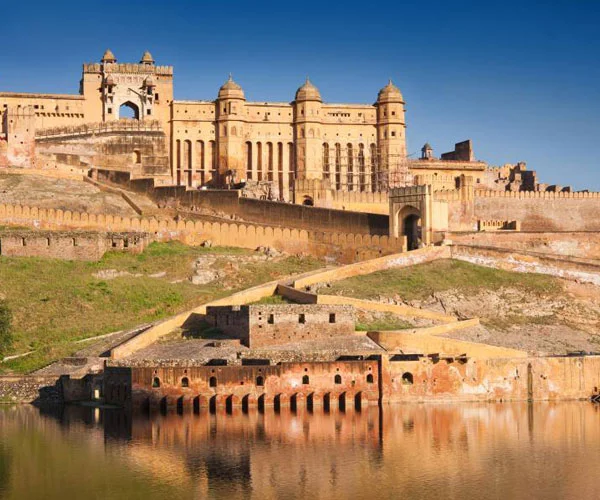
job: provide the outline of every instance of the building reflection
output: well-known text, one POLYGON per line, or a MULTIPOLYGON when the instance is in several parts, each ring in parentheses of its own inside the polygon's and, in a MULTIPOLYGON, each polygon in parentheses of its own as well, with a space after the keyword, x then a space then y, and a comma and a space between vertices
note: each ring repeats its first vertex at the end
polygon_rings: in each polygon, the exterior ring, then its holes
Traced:
MULTIPOLYGON (((434 405, 402 405, 348 412, 303 411, 296 413, 284 408, 280 411, 183 414, 131 415, 122 411, 73 406, 39 411, 29 408, 0 412, 0 425, 36 426, 59 439, 72 439, 75 434, 92 449, 118 461, 120 468, 133 476, 144 477, 161 484, 176 485, 192 497, 224 494, 244 498, 286 496, 353 497, 358 492, 377 494, 402 493, 405 498, 421 498, 424 491, 441 491, 450 498, 464 494, 466 488, 491 488, 490 492, 499 491, 501 483, 508 498, 518 498, 534 484, 565 497, 577 491, 589 499, 600 492, 593 478, 600 464, 600 408, 589 403, 525 404, 498 404, 434 405)), ((7 469, 14 475, 15 466, 7 469)))

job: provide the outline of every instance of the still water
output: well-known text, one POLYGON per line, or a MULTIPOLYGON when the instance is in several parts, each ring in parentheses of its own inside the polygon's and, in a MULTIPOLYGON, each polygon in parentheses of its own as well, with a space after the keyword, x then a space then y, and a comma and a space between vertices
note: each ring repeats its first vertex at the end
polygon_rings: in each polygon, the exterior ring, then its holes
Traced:
POLYGON ((294 498, 507 499, 600 499, 600 406, 582 402, 553 404, 412 405, 370 409, 351 413, 293 413, 288 410, 229 414, 129 416, 119 411, 70 406, 50 411, 27 406, 0 406, 0 499, 107 499, 250 498, 255 499, 294 498))

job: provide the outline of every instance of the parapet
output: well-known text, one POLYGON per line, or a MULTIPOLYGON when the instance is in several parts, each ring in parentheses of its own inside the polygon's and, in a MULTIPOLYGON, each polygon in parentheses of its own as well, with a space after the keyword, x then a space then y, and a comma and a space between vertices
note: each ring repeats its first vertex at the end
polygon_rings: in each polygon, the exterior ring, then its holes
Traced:
POLYGON ((101 134, 126 131, 135 132, 161 132, 162 128, 161 123, 157 120, 145 120, 121 119, 107 122, 88 123, 74 126, 58 127, 36 130, 36 139, 50 139, 59 137, 79 135, 84 136, 94 134, 101 134))
MULTIPOLYGON (((173 66, 158 66, 134 63, 105 63, 103 68, 105 73, 120 73, 143 74, 154 74, 162 76, 173 76, 173 66)), ((102 64, 98 63, 83 63, 83 73, 102 73, 102 64)))

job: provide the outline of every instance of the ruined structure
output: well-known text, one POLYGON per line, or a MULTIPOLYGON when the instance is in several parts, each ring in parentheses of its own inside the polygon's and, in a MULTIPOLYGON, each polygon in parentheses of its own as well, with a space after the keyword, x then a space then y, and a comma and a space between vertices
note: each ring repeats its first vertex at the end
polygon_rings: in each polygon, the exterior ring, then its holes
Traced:
POLYGON ((354 308, 350 306, 333 305, 329 306, 290 304, 285 306, 277 305, 217 306, 207 307, 207 322, 229 336, 238 339, 245 345, 252 348, 280 344, 286 341, 302 341, 326 338, 342 335, 348 335, 354 333, 354 308))
POLYGON ((36 257, 55 258, 71 260, 86 260, 95 261, 100 260, 107 251, 123 251, 133 253, 141 253, 152 240, 149 234, 134 232, 124 232, 120 233, 112 232, 74 231, 46 231, 24 230, 2 230, 0 234, 0 255, 10 257, 36 257))

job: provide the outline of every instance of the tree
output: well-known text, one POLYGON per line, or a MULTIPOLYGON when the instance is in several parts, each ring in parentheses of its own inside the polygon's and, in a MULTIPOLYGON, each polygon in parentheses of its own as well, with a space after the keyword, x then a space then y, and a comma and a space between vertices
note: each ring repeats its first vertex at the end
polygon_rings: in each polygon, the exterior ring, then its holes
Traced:
POLYGON ((12 345, 12 314, 5 300, 0 300, 0 360, 3 358, 12 345))

